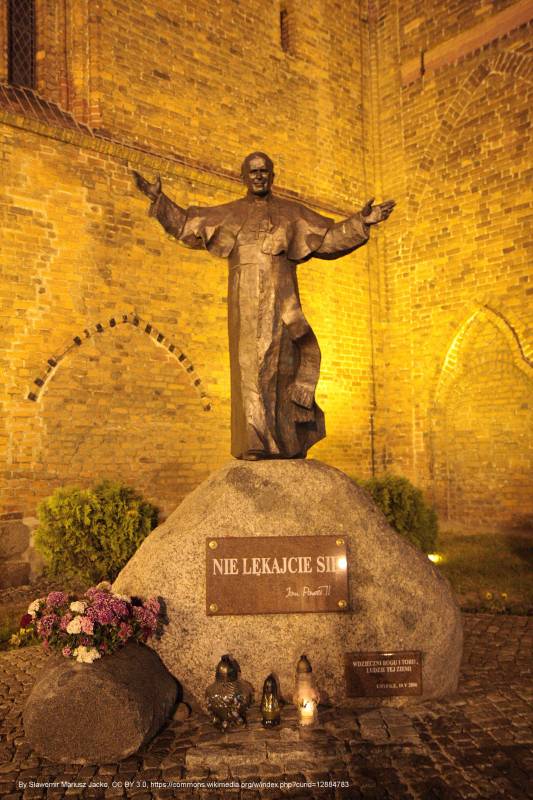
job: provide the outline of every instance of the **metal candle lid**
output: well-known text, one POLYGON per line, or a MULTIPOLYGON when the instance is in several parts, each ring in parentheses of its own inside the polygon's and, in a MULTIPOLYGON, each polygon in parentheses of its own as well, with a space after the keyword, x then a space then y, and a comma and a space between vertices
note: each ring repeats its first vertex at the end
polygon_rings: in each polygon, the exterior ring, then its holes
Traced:
POLYGON ((296 668, 297 673, 311 673, 312 669, 311 665, 306 655, 301 655, 297 665, 297 670, 296 668))
POLYGON ((238 677, 238 668, 236 662, 227 654, 221 657, 216 669, 216 680, 228 682, 231 681, 236 681, 238 677))

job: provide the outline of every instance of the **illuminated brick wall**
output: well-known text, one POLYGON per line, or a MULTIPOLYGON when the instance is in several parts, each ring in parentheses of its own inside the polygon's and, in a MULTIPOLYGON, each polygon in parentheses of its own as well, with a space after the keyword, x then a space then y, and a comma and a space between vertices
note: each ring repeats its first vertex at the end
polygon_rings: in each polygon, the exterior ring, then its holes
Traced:
POLYGON ((533 17, 533 4, 458 0, 452 4, 413 1, 399 4, 380 2, 375 9, 376 46, 380 60, 382 180, 401 205, 387 230, 383 250, 387 287, 387 309, 383 319, 385 361, 379 364, 383 388, 380 394, 380 466, 411 477, 436 501, 441 518, 465 531, 525 526, 532 516, 531 474, 532 387, 531 292, 532 160, 530 130, 533 76, 530 27, 525 23, 533 17))
MULTIPOLYGON (((360 477, 388 469, 410 477, 436 501, 442 516, 467 528, 521 524, 527 507, 527 440, 531 384, 527 245, 531 221, 527 122, 532 102, 526 2, 418 2, 315 0, 288 4, 288 49, 281 49, 278 5, 250 0, 194 3, 82 0, 61 9, 50 0, 39 0, 37 91, 95 129, 95 134, 0 107, 2 190, 0 194, 2 366, 6 378, 0 394, 2 470, 0 513, 33 515, 37 502, 56 486, 111 477, 131 483, 167 514, 193 486, 229 458, 229 389, 226 332, 226 265, 204 253, 180 249, 146 214, 147 203, 133 190, 128 171, 161 172, 168 193, 182 205, 222 203, 243 193, 236 177, 242 156, 256 147, 268 151, 276 162, 279 189, 336 218, 359 208, 367 197, 396 197, 399 209, 366 249, 338 262, 311 261, 299 270, 303 306, 324 351, 318 399, 325 410, 328 436, 310 454, 360 477)), ((5 53, 5 25, 0 27, 0 52, 5 53)))
MULTIPOLYGON (((367 46, 366 29, 358 31, 358 4, 314 2, 308 19, 291 10, 291 53, 280 48, 277 12, 260 3, 230 4, 215 17, 212 3, 198 3, 178 15, 174 3, 104 2, 69 6, 71 12, 87 10, 86 27, 58 15, 48 28, 40 22, 38 90, 53 102, 61 101, 61 81, 53 82, 58 25, 64 24, 67 41, 84 39, 90 51, 89 79, 85 81, 78 49, 68 49, 55 77, 68 74, 80 92, 66 95, 62 106, 96 128, 97 136, 83 129, 39 121, 39 109, 25 118, 0 106, 3 188, 1 195, 3 366, 7 379, 2 390, 3 427, 0 434, 3 458, 0 513, 32 516, 38 502, 59 484, 88 484, 104 477, 120 479, 137 488, 166 514, 211 471, 229 460, 229 372, 226 325, 227 265, 205 253, 181 248, 147 214, 148 202, 134 188, 128 171, 133 167, 149 176, 161 171, 166 191, 182 205, 220 203, 243 195, 238 173, 243 156, 253 148, 266 149, 275 159, 279 185, 326 215, 340 217, 358 209, 370 194, 371 173, 362 147, 361 48, 367 46), (355 35, 338 43, 340 32, 350 23, 355 35), (332 20, 333 32, 325 32, 325 18, 332 20)), ((355 474, 371 474, 372 337, 370 328, 369 247, 338 262, 314 261, 299 269, 303 307, 322 345, 323 365, 318 401, 326 411, 328 437, 312 454, 355 474)))

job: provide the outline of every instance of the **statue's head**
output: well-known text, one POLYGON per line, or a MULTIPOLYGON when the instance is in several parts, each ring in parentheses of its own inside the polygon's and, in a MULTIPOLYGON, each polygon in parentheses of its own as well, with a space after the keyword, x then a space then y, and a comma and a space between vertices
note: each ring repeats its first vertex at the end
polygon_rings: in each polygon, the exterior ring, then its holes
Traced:
POLYGON ((249 195, 262 197, 267 195, 270 191, 274 180, 274 165, 269 156, 261 152, 254 152, 245 157, 241 167, 241 177, 248 190, 249 195))

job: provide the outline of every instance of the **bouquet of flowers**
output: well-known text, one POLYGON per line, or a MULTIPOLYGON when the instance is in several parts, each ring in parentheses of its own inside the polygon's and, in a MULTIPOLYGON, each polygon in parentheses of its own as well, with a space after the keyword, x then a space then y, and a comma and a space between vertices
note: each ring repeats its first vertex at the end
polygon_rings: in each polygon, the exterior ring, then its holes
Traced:
POLYGON ((109 583, 105 582, 87 590, 83 598, 79 600, 63 591, 52 591, 47 597, 34 600, 21 620, 21 638, 27 639, 36 638, 42 640, 45 648, 59 651, 64 656, 85 663, 90 663, 106 654, 114 652, 131 640, 146 642, 161 626, 161 609, 159 601, 153 597, 143 602, 140 598, 114 594, 109 583))

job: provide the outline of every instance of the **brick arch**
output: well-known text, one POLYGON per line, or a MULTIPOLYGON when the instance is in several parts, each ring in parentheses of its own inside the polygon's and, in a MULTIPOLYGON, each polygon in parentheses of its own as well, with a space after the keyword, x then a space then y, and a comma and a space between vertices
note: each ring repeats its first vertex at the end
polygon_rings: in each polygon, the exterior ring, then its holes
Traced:
MULTIPOLYGON (((533 83, 533 57, 508 51, 504 51, 489 58, 474 68, 466 78, 449 105, 440 122, 439 127, 429 140, 419 160, 411 190, 408 194, 409 203, 417 218, 423 197, 431 178, 431 171, 441 152, 445 149, 449 137, 471 103, 476 92, 490 74, 511 75, 529 83, 533 83)), ((411 233, 409 237, 413 242, 413 237, 411 233)))
POLYGON ((512 359, 512 363, 528 377, 533 379, 533 362, 528 358, 526 349, 517 331, 518 325, 513 325, 505 315, 485 305, 478 307, 464 320, 455 333, 446 353, 440 372, 435 393, 434 404, 435 411, 443 406, 450 394, 456 381, 463 373, 463 354, 468 347, 469 340, 478 325, 484 322, 489 322, 496 328, 505 339, 509 347, 512 359))
POLYGON ((527 451, 530 428, 530 411, 533 374, 533 363, 527 358, 522 340, 518 334, 519 322, 486 305, 480 305, 471 310, 453 336, 444 359, 428 415, 427 436, 428 469, 433 501, 439 513, 445 518, 474 531, 527 525, 523 512, 530 499, 530 466, 527 451))
POLYGON ((114 328, 121 324, 129 324, 137 328, 151 339, 154 344, 162 347, 173 356, 187 375, 191 384, 200 398, 204 411, 210 411, 212 407, 208 394, 203 388, 202 381, 194 367, 193 363, 183 350, 166 337, 163 333, 150 323, 135 314, 124 314, 119 317, 112 317, 104 323, 98 322, 83 330, 81 334, 74 336, 73 340, 66 345, 59 354, 54 354, 49 357, 42 371, 33 381, 35 388, 28 392, 27 399, 34 402, 38 402, 42 396, 45 388, 54 375, 59 364, 73 351, 82 346, 85 342, 114 328))

